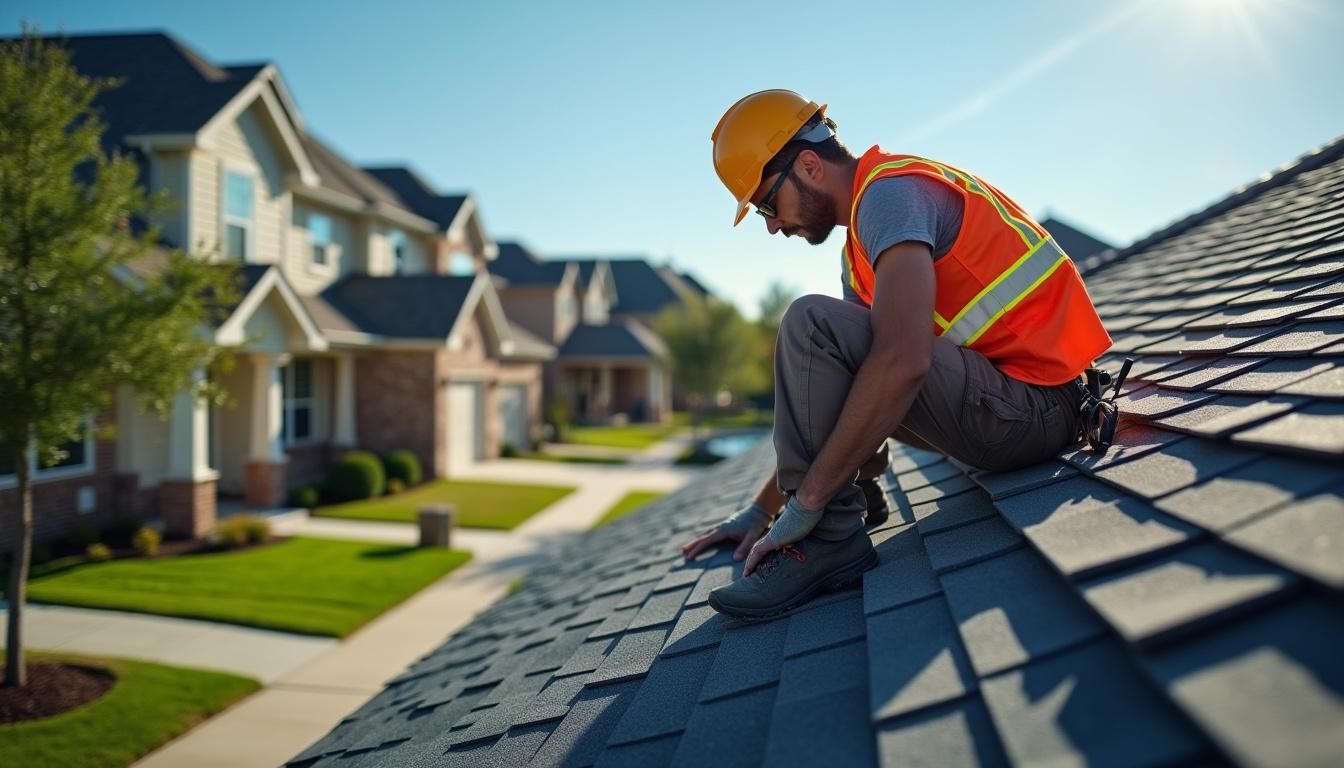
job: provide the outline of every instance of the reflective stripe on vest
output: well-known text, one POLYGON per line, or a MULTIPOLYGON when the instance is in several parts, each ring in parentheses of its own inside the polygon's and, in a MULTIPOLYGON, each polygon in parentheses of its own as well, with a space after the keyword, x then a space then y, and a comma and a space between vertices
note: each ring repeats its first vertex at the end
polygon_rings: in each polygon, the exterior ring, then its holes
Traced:
POLYGON ((979 293, 954 316, 942 335, 960 346, 970 346, 1003 315, 1023 300, 1055 271, 1068 258, 1052 239, 1047 237, 1019 259, 979 293))

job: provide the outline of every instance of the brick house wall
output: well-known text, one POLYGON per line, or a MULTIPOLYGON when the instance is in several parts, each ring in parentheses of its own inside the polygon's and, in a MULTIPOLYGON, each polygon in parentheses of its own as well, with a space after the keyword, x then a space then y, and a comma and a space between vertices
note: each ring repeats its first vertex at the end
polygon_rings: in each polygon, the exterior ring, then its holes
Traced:
POLYGON ((445 410, 437 376, 436 350, 385 350, 362 352, 355 360, 356 426, 360 447, 382 455, 394 450, 407 449, 417 454, 427 474, 433 472, 437 453, 441 452, 443 438, 437 423, 445 410))

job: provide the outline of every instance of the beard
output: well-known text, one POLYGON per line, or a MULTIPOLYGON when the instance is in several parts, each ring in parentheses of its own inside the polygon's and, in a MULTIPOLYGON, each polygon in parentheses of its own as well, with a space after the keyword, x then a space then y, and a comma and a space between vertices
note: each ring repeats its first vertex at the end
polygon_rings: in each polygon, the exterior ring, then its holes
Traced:
POLYGON ((799 218, 803 221, 794 231, 803 236, 810 245, 822 245, 836 225, 833 209, 827 196, 818 190, 797 182, 795 186, 798 193, 799 205, 799 218))

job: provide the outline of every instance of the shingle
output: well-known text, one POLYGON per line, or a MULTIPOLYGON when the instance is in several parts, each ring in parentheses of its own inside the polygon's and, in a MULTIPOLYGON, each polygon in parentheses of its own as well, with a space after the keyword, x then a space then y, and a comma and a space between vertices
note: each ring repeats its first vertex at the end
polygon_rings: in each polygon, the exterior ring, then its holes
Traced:
POLYGON ((1122 420, 1122 427, 1114 434, 1114 442, 1104 454, 1098 454, 1087 448, 1085 444, 1076 444, 1063 450, 1058 457, 1074 466, 1089 472, 1136 458, 1182 439, 1181 435, 1170 431, 1132 422, 1127 425, 1122 420))
POLYGON ((1229 300, 1228 304, 1232 306, 1239 306, 1280 301, 1303 294, 1311 288, 1320 285, 1322 281, 1317 279, 1302 280, 1270 285, 1260 289, 1229 300))
POLYGON ((638 683, 627 683, 582 691, 566 716, 554 729, 551 736, 534 756, 534 765, 569 765, 580 766, 593 764, 639 688, 638 683))
POLYGON ((1257 397, 1228 395, 1217 398, 1189 411, 1160 419, 1155 422, 1164 428, 1210 437, 1221 437, 1253 424, 1281 415, 1306 402, 1303 398, 1280 396, 1264 399, 1257 397))
POLYGON ((647 673, 665 642, 669 628, 664 626, 630 632, 620 637, 600 666, 589 676, 586 685, 601 685, 643 675, 647 673))
POLYGON ((1344 321, 1325 321, 1321 322, 1302 323, 1287 331, 1280 332, 1262 341, 1235 352, 1234 354, 1283 356, 1288 355, 1305 355, 1344 339, 1344 321))
MULTIPOLYGON (((1130 378, 1152 381, 1160 380, 1159 374, 1162 370, 1187 360, 1177 355, 1152 355, 1147 354, 1134 357, 1135 361, 1131 367, 1130 378)), ((1119 364, 1112 366, 1105 366, 1107 370, 1118 372, 1119 364)))
MULTIPOLYGON (((811 653, 784 659, 776 700, 776 707, 785 703, 798 703, 843 691, 857 689, 865 699, 867 695, 868 657, 866 644, 861 635, 858 639, 811 653)), ((862 718, 866 721, 868 713, 865 706, 862 711, 862 718)))
POLYGON ((1148 418, 1158 418, 1191 408, 1209 399, 1214 395, 1202 392, 1186 392, 1162 389, 1158 386, 1149 386, 1129 393, 1117 399, 1118 408, 1126 415, 1148 418))
POLYGON ((640 610, 639 606, 633 606, 612 611, 603 622, 593 628, 587 639, 597 639, 616 636, 624 632, 640 610))
POLYGON ((1344 365, 1334 362, 1335 367, 1329 370, 1295 382, 1281 389, 1281 393, 1286 394, 1337 399, 1344 399, 1344 365))
POLYGON ((1152 691, 1140 678, 1122 650, 1108 642, 1098 642, 983 681, 982 693, 1009 755, 1016 764, 1115 766, 1187 764, 1206 756, 1203 740, 1179 716, 1171 704, 1152 691))
POLYGON ((1166 636, 1175 631, 1187 632, 1202 628, 1208 620, 1235 609, 1244 610, 1278 594, 1299 583, 1296 577, 1216 542, 1206 542, 1081 585, 1085 597, 1128 642, 1135 643, 1166 636))
POLYGON ((867 645, 869 666, 870 710, 874 722, 902 715, 935 704, 956 699, 975 689, 975 680, 955 625, 943 600, 934 598, 868 617, 867 645))
POLYGON ((1255 452, 1232 448, 1207 440, 1185 440, 1129 462, 1095 472, 1096 478, 1125 489, 1141 497, 1156 498, 1210 478, 1260 457, 1255 452))
POLYGON ((789 617, 787 635, 783 650, 785 658, 794 656, 864 636, 865 629, 862 595, 856 592, 849 597, 814 608, 808 606, 789 617))
POLYGON ((748 625, 728 631, 719 645, 717 654, 699 698, 703 702, 778 682, 788 621, 776 620, 768 622, 748 625))
POLYGON ((1261 513, 1299 497, 1313 493, 1331 483, 1335 479, 1330 469, 1309 461, 1277 457, 1269 457, 1230 471, 1226 474, 1157 501, 1156 506, 1160 509, 1209 530, 1216 531, 1227 530, 1261 513))
POLYGON ((1231 394, 1269 394, 1296 381, 1307 378, 1331 368, 1329 363, 1316 358, 1273 360, 1262 366, 1210 387, 1210 391, 1231 394))
POLYGON ((1225 353, 1245 347, 1276 332, 1275 328, 1259 327, 1249 327, 1210 331, 1188 331, 1167 339, 1141 347, 1135 350, 1143 354, 1179 354, 1183 355, 1225 353))
POLYGON ((1344 273, 1344 258, 1325 258, 1283 273, 1273 278, 1270 282, 1283 282, 1330 277, 1344 273))
POLYGON ((1023 469, 1006 472, 979 472, 972 476, 973 480, 995 500, 1019 493, 1031 490, 1076 476, 1078 472, 1075 468, 1057 461, 1047 461, 1034 464, 1023 469))
POLYGON ((1200 330, 1261 325, 1276 325, 1287 319, 1303 315, 1327 305, 1329 300, 1292 300, 1283 302, 1263 304, 1255 306, 1231 308, 1193 321, 1186 326, 1191 330, 1200 330))
POLYGON ((899 488, 907 493, 917 488, 933 484, 961 474, 960 468, 950 462, 939 462, 912 471, 899 474, 897 480, 899 488))
POLYGON ((715 645, 720 642, 730 620, 707 605, 684 609, 668 637, 665 645, 661 652, 662 656, 671 656, 715 645))
POLYGON ((1344 403, 1323 401, 1311 404, 1273 420, 1234 435, 1233 440, 1243 443, 1329 456, 1344 454, 1344 403))
POLYGON ((692 590, 689 585, 675 590, 653 594, 648 599, 643 605, 629 626, 630 630, 641 629, 671 622, 675 620, 682 606, 692 590))
POLYGON ((1227 538, 1238 545, 1295 571, 1338 589, 1344 588, 1344 500, 1339 493, 1344 487, 1338 487, 1333 491, 1327 491, 1282 508, 1231 532, 1227 538))
POLYGON ((700 768, 709 765, 731 768, 755 768, 763 764, 763 757, 771 720, 776 687, 769 686, 708 703, 697 704, 692 712, 670 765, 679 768, 700 768))
POLYGON ((630 766, 656 766, 669 764, 680 745, 680 735, 671 735, 645 741, 615 746, 609 745, 598 757, 594 768, 626 768, 630 766))
POLYGON ((874 545, 881 559, 877 567, 866 572, 863 579, 863 597, 865 614, 872 614, 912 602, 938 593, 940 588, 924 549, 922 541, 914 525, 896 531, 884 541, 874 545))
POLYGON ((700 578, 703 571, 698 568, 680 568, 670 572, 654 585, 653 593, 657 593, 683 586, 694 585, 700 578))
POLYGON ((1235 762, 1245 765, 1338 765, 1344 762, 1344 656, 1339 651, 1339 638, 1344 637, 1344 621, 1337 605, 1313 598, 1303 598, 1155 654, 1151 659, 1151 669, 1170 694, 1235 762))
POLYGON ((876 734, 880 765, 890 768, 997 768, 1008 763, 984 705, 978 696, 973 696, 880 725, 876 734))
POLYGON ((1121 565, 1132 558, 1148 555, 1185 542, 1199 535, 1198 529, 1160 512, 1134 498, 1087 478, 1077 478, 1000 501, 997 505, 1001 513, 1017 528, 1063 573, 1073 578, 1081 578, 1092 572, 1121 565))
POLYGON ((920 533, 926 536, 934 533, 963 525, 994 515, 995 510, 989 498, 984 493, 963 493, 915 506, 913 511, 917 520, 920 533))
POLYGON ((652 668, 609 740, 609 744, 619 744, 679 732, 684 728, 715 655, 714 648, 660 660, 652 668))
POLYGON ((1323 320, 1339 320, 1344 319, 1344 302, 1335 301, 1333 302, 1327 300, 1322 308, 1301 315, 1298 319, 1305 322, 1323 320))
POLYGON ((947 458, 942 454, 914 448, 889 440, 888 445, 891 450, 892 459, 890 467, 894 473, 899 474, 940 462, 947 458))
POLYGON ((1230 357, 1216 360, 1193 371, 1164 380, 1161 387, 1182 390, 1202 390, 1265 363, 1268 359, 1254 358, 1240 358, 1230 357))
POLYGON ((925 537, 924 544, 930 563, 936 572, 940 573, 987 559, 1021 545, 1022 540, 1020 536, 1000 518, 996 516, 972 524, 925 537))
POLYGON ((1058 575, 1050 570, 1038 555, 1024 548, 941 576, 950 609, 976 673, 984 677, 1097 637, 1104 632, 1104 627, 1058 575))
POLYGON ((707 603, 708 595, 712 590, 730 583, 734 580, 734 573, 735 567, 731 565, 706 568, 700 577, 684 605, 688 608, 707 603))
POLYGON ((967 491, 976 487, 974 483, 965 475, 959 474, 955 476, 937 483, 916 489, 906 494, 906 498, 911 505, 916 505, 967 491))

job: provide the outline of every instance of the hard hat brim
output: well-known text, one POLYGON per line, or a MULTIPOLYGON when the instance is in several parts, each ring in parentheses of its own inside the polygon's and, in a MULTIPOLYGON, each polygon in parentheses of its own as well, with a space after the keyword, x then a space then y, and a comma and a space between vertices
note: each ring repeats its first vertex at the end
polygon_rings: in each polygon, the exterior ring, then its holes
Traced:
POLYGON ((733 224, 734 227, 740 224, 747 214, 749 207, 749 201, 739 201, 733 224))

